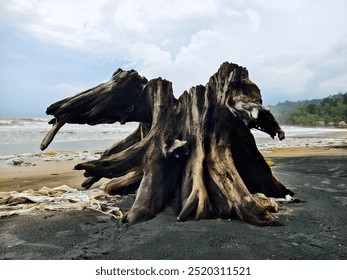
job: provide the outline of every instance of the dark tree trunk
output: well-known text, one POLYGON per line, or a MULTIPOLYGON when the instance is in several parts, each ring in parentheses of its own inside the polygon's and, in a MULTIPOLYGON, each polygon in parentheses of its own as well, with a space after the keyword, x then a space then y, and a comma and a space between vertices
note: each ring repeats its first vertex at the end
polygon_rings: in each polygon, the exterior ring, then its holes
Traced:
POLYGON ((272 137, 278 136, 282 141, 284 133, 270 112, 262 106, 261 94, 257 86, 249 80, 247 69, 234 64, 224 63, 205 86, 196 86, 185 92, 177 100, 173 95, 171 82, 159 78, 148 81, 135 71, 117 70, 110 81, 74 96, 52 104, 47 110, 47 114, 55 115, 51 122, 53 127, 41 144, 41 149, 45 149, 58 131, 65 123, 95 124, 136 121, 140 123, 138 129, 126 138, 105 151, 100 159, 76 165, 76 169, 85 171, 86 181, 82 184, 86 189, 103 177, 112 178, 105 189, 109 194, 124 193, 137 189, 136 199, 125 219, 130 223, 134 223, 152 218, 169 205, 173 206, 179 220, 215 218, 236 218, 258 225, 278 225, 276 218, 265 209, 252 194, 261 193, 273 197, 282 197, 294 194, 284 187, 272 174, 270 169, 257 147, 250 129, 254 128, 264 131, 272 137))

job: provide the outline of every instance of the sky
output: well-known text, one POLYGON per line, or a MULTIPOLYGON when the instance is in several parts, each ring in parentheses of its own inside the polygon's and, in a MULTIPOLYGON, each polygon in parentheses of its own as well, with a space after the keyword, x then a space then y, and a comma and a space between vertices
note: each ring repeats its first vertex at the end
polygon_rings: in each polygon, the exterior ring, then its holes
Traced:
POLYGON ((98 0, 8 0, 0 2, 0 116, 45 116, 45 110, 52 103, 109 80, 116 69, 121 68, 127 70, 134 69, 149 79, 161 77, 173 82, 174 93, 176 97, 193 86, 206 83, 225 60, 248 68, 250 78, 260 88, 265 106, 288 100, 293 101, 320 98, 347 91, 347 0, 205 0, 98 0))

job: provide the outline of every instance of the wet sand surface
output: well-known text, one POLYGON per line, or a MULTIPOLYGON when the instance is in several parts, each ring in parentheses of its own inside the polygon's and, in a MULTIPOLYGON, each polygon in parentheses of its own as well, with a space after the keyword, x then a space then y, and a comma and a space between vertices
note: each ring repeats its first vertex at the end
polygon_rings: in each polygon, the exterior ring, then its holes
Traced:
MULTIPOLYGON (((319 155, 291 156, 272 153, 264 156, 275 162, 273 173, 290 189, 296 193, 295 198, 300 199, 299 203, 281 204, 278 216, 283 225, 279 227, 258 227, 236 220, 206 220, 182 222, 176 222, 175 217, 169 208, 152 220, 131 226, 122 225, 114 218, 92 210, 61 212, 46 212, 42 214, 27 216, 13 216, 0 219, 0 259, 7 259, 286 259, 347 259, 347 158, 345 148, 335 149, 333 154, 319 155)), ((17 178, 13 186, 23 189, 48 183, 47 177, 53 179, 49 182, 55 186, 65 184, 78 186, 83 179, 82 172, 73 171, 72 166, 77 162, 67 162, 49 163, 48 171, 39 165, 30 167, 12 167, 1 174, 0 191, 9 186, 5 178, 17 178), (14 168, 21 168, 25 171, 12 173, 14 168), (41 183, 32 178, 41 176, 41 183), (32 168, 31 175, 26 168, 32 168)), ((121 210, 129 210, 135 197, 124 196, 120 203, 121 210)))
MULTIPOLYGON (((73 161, 47 162, 37 162, 35 166, 8 166, 0 168, 0 191, 21 191, 29 189, 38 190, 44 186, 49 187, 56 187, 64 184, 81 189, 80 185, 84 180, 83 171, 78 171, 73 169, 75 165, 82 162, 81 160, 75 160, 73 161)), ((107 179, 103 179, 99 181, 100 184, 107 181, 107 179)))

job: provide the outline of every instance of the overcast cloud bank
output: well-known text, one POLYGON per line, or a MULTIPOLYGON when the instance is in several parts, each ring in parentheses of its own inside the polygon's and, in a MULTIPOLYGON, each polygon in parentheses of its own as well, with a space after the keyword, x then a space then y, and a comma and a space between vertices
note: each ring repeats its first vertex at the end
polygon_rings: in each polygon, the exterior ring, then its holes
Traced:
POLYGON ((342 0, 320 1, 307 0, 299 1, 251 1, 214 0, 180 1, 152 0, 148 1, 130 0, 75 1, 7 0, 0 3, 0 20, 3 45, 1 51, 0 110, 5 113, 12 112, 34 114, 45 110, 50 103, 108 79, 117 68, 135 69, 148 78, 162 77, 173 82, 175 95, 179 96, 183 91, 197 84, 205 84, 222 62, 229 61, 247 67, 251 78, 262 90, 264 103, 273 104, 279 101, 317 98, 347 90, 347 20, 345 14, 347 2, 342 0))

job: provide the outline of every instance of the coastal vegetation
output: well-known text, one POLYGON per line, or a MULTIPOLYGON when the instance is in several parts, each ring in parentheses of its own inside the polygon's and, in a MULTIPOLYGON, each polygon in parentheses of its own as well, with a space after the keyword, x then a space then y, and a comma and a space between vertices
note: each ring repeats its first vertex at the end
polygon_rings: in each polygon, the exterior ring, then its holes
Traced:
POLYGON ((321 99, 306 100, 295 102, 287 101, 279 103, 274 106, 268 106, 274 115, 279 121, 280 123, 289 125, 335 127, 347 127, 347 92, 345 93, 341 93, 321 99))

